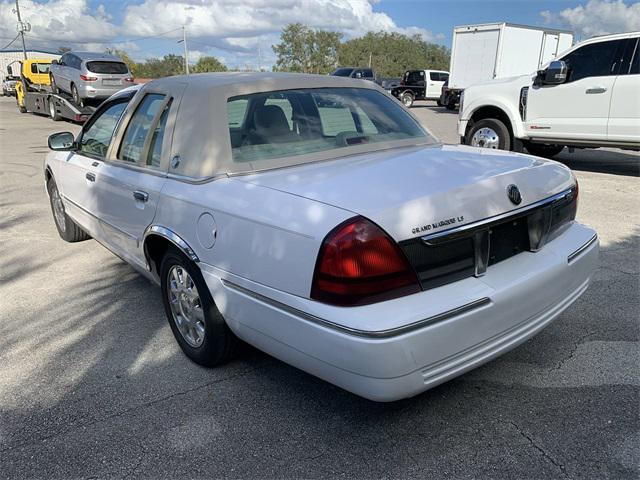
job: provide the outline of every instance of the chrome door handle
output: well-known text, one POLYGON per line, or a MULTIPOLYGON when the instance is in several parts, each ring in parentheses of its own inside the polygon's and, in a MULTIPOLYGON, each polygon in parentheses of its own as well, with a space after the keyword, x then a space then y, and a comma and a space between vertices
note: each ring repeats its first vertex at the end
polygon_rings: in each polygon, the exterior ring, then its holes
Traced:
POLYGON ((596 94, 605 93, 607 90, 607 88, 603 87, 591 87, 593 88, 589 88, 584 92, 587 94, 596 94))
POLYGON ((95 182, 96 178, 95 174, 90 172, 87 172, 85 176, 86 179, 92 182, 95 182))
POLYGON ((133 192, 133 196, 135 200, 143 202, 147 202, 149 197, 148 193, 143 191, 142 191, 137 190, 133 192))

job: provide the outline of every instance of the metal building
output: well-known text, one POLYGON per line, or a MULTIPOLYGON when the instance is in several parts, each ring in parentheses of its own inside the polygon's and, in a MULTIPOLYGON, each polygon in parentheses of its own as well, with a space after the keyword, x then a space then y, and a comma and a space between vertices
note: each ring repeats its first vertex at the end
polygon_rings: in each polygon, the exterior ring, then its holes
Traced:
MULTIPOLYGON (((12 49, 8 50, 0 50, 0 79, 2 79, 8 75, 7 66, 13 62, 23 60, 24 56, 21 49, 12 49)), ((36 58, 59 59, 62 54, 51 51, 36 49, 30 49, 26 52, 28 58, 36 58)), ((17 67, 14 71, 14 75, 18 74, 17 67)))

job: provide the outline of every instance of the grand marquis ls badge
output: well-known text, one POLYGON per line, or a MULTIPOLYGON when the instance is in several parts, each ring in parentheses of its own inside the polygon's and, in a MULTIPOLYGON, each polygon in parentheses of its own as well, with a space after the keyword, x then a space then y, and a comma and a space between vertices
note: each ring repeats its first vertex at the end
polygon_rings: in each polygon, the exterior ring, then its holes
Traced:
POLYGON ((522 202, 522 196, 519 189, 516 185, 512 184, 507 187, 507 193, 510 200, 513 204, 518 205, 522 202))

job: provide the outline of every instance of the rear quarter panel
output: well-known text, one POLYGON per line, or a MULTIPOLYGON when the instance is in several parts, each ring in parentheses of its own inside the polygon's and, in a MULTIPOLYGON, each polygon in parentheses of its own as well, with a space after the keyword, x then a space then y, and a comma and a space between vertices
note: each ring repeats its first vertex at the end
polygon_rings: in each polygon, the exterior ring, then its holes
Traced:
POLYGON ((304 297, 309 297, 312 277, 319 248, 326 234, 338 224, 355 215, 350 212, 301 197, 227 178, 201 184, 190 184, 170 179, 166 182, 153 224, 171 229, 188 243, 202 262, 250 281, 259 283, 285 292, 304 297), (207 213, 213 216, 215 223, 215 244, 208 249, 207 240, 211 240, 211 228, 200 218, 207 213))

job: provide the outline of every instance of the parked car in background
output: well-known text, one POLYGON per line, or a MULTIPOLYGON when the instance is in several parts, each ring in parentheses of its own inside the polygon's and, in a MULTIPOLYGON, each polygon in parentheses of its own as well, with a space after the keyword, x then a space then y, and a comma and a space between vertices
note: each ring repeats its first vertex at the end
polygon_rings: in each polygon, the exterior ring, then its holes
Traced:
POLYGON ((4 78, 2 85, 2 90, 3 96, 15 96, 15 91, 16 83, 19 79, 19 77, 10 75, 4 78))
POLYGON ((495 23, 459 26, 454 27, 450 63, 450 79, 446 96, 442 104, 453 109, 459 100, 462 91, 472 85, 494 79, 505 78, 527 74, 540 68, 572 45, 573 33, 569 31, 506 23, 495 23))
POLYGON ((371 68, 351 67, 339 67, 330 74, 332 76, 337 76, 355 78, 373 81, 377 80, 376 79, 375 71, 371 68))
POLYGON ((201 365, 214 366, 230 358, 237 337, 282 360, 364 397, 380 402, 412 396, 482 364, 526 341, 557 317, 586 290, 598 259, 597 233, 575 221, 579 187, 571 171, 562 164, 525 155, 440 144, 408 112, 372 83, 328 76, 235 73, 168 77, 116 94, 101 105, 76 138, 68 131, 50 136, 44 174, 55 224, 62 239, 73 242, 93 237, 161 286, 163 303, 174 336, 187 356, 201 365))
POLYGON ((118 57, 103 53, 81 52, 68 52, 63 54, 59 61, 53 61, 50 74, 51 78, 51 86, 54 93, 65 92, 71 95, 77 105, 82 106, 87 99, 104 99, 118 91, 134 84, 134 79, 126 64, 118 57))
POLYGON ((445 71, 431 70, 407 70, 401 79, 400 85, 392 89, 391 93, 403 103, 407 108, 411 107, 416 100, 434 100, 439 101, 443 84, 449 79, 449 73, 445 71))
POLYGON ((401 81, 401 77, 393 77, 391 78, 383 78, 378 80, 377 82, 381 87, 389 92, 400 85, 401 81))
POLYGON ((506 79, 491 81, 466 88, 461 101, 458 128, 462 143, 479 147, 521 151, 523 146, 532 154, 551 158, 567 146, 574 148, 611 147, 640 150, 640 32, 620 34, 596 37, 577 44, 543 69, 535 73, 506 79))

